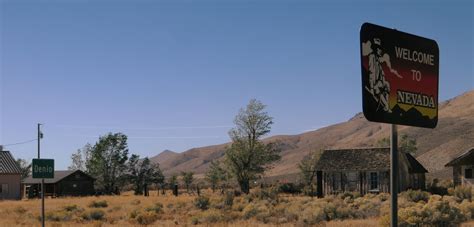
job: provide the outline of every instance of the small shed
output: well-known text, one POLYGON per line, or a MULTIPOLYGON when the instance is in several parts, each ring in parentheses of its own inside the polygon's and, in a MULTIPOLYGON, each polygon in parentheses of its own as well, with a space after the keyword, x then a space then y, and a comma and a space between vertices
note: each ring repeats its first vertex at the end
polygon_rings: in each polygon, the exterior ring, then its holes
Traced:
POLYGON ((471 148, 465 152, 455 158, 445 165, 447 167, 452 167, 453 169, 453 181, 455 186, 463 185, 467 185, 471 186, 474 185, 473 168, 474 170, 474 148, 471 148))
MULTIPOLYGON (((346 192, 358 192, 363 195, 369 193, 390 192, 390 148, 359 148, 355 149, 324 150, 316 166, 317 190, 317 195, 321 197, 327 194, 334 194, 346 192)), ((410 189, 425 189, 425 174, 427 171, 411 154, 403 152, 399 152, 399 191, 410 189)))
MULTIPOLYGON (((94 183, 95 179, 84 172, 80 170, 65 170, 61 171, 54 171, 54 178, 50 179, 45 179, 45 196, 50 196, 54 197, 63 196, 83 196, 92 195, 95 193, 94 188, 94 183)), ((40 187, 41 183, 41 179, 36 179, 31 176, 24 179, 23 184, 25 196, 29 198, 39 196, 40 187)))
POLYGON ((21 169, 9 151, 5 151, 1 145, 0 148, 0 199, 20 199, 21 169))

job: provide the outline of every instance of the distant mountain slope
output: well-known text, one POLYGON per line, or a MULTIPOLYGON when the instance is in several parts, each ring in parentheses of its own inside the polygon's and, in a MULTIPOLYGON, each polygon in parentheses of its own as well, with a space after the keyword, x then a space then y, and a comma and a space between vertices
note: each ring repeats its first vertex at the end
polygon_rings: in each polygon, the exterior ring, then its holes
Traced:
POLYGON ((150 159, 152 162, 165 163, 170 162, 178 157, 179 155, 180 154, 169 150, 165 150, 150 159))
MULTIPOLYGON (((418 148, 417 158, 434 177, 450 177, 450 171, 443 166, 454 157, 474 146, 474 89, 450 100, 441 103, 439 109, 439 121, 436 129, 427 129, 404 126, 399 126, 399 134, 407 134, 412 138, 417 138, 418 148)), ((266 141, 277 141, 282 144, 282 160, 277 163, 273 169, 265 175, 271 176, 287 175, 299 172, 297 165, 309 151, 327 148, 371 147, 379 140, 389 136, 390 125, 368 122, 360 112, 348 121, 298 135, 269 137, 266 141)), ((207 169, 210 161, 223 156, 227 144, 216 145, 191 149, 182 153, 160 154, 151 159, 159 163, 167 175, 184 171, 193 171, 198 174, 204 173, 207 169)))

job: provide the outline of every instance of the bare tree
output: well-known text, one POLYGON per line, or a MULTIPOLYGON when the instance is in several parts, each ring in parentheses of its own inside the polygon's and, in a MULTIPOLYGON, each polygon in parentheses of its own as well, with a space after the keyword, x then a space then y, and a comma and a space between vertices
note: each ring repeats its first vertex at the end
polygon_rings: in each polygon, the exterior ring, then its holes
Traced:
POLYGON ((82 149, 78 149, 76 152, 71 155, 71 159, 72 163, 71 164, 68 168, 70 170, 77 170, 86 171, 86 162, 89 157, 90 152, 92 148, 92 147, 88 142, 82 149))
POLYGON ((21 178, 22 180, 30 176, 31 172, 31 167, 32 165, 27 160, 23 159, 17 159, 16 161, 21 170, 21 178))

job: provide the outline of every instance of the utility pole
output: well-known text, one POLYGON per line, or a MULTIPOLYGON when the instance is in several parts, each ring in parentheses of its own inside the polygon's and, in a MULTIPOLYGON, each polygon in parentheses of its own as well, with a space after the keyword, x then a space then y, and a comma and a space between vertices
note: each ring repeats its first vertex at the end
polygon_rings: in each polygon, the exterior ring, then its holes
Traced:
MULTIPOLYGON (((41 217, 42 227, 45 227, 45 219, 44 200, 44 188, 44 178, 42 178, 41 181, 41 217)), ((42 124, 38 123, 37 126, 37 133, 38 139, 37 137, 38 147, 38 159, 40 159, 40 140, 42 139, 43 135, 40 128, 42 124)))

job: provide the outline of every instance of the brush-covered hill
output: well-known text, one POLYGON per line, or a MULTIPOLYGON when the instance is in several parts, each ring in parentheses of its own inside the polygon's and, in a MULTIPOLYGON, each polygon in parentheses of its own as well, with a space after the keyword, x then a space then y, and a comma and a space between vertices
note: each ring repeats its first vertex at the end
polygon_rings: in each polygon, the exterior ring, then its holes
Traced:
MULTIPOLYGON (((428 129, 403 126, 398 127, 399 135, 405 134, 417 140, 418 147, 417 158, 434 177, 446 178, 450 177, 451 171, 443 166, 453 158, 474 146, 474 89, 440 104, 438 126, 434 129, 428 129)), ((298 173, 297 165, 309 151, 327 148, 373 147, 380 139, 389 137, 390 125, 378 123, 368 122, 360 112, 348 121, 301 134, 288 136, 274 136, 264 140, 281 143, 282 158, 271 170, 266 173, 267 176, 279 176, 298 173)), ((198 174, 205 173, 211 160, 222 158, 227 144, 220 144, 211 146, 196 148, 180 153, 165 151, 153 157, 152 161, 158 162, 166 175, 174 174, 183 171, 192 171, 198 174)))

